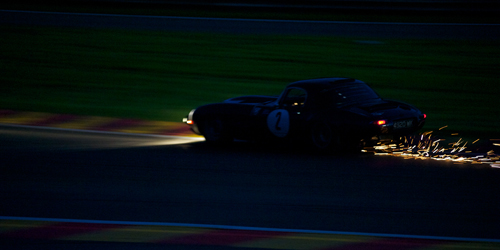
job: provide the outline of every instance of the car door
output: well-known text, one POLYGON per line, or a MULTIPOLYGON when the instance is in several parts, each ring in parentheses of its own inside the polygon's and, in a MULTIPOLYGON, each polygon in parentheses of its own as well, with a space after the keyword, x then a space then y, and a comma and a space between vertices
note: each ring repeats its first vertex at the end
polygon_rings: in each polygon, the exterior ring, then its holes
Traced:
POLYGON ((277 108, 271 112, 269 114, 267 118, 267 125, 269 130, 276 136, 282 138, 294 133, 302 126, 302 124, 307 98, 307 93, 303 88, 292 87, 285 90, 279 100, 277 108))

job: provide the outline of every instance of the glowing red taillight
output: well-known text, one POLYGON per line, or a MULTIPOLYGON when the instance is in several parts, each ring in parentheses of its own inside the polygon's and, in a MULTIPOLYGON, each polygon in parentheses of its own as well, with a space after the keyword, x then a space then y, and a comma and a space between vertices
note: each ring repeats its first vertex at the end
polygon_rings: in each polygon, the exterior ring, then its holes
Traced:
POLYGON ((423 118, 426 119, 426 114, 423 114, 423 118))
POLYGON ((189 125, 192 125, 194 123, 193 120, 188 120, 185 122, 189 125))
POLYGON ((378 125, 385 125, 386 123, 386 121, 384 120, 379 120, 375 123, 378 125))

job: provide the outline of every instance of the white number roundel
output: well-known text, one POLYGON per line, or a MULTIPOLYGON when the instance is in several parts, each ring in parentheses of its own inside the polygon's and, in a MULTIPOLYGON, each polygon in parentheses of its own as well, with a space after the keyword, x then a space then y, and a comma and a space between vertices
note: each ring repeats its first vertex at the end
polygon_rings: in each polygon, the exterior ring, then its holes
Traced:
POLYGON ((275 136, 280 137, 284 137, 288 134, 289 128, 289 121, 290 123, 289 115, 288 111, 283 109, 278 109, 273 111, 268 115, 267 120, 267 124, 269 129, 275 136))

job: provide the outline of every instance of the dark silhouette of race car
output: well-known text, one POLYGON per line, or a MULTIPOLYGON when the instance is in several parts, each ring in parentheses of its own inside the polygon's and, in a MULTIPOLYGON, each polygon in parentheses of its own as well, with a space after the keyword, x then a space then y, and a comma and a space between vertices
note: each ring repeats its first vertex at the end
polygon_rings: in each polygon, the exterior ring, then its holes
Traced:
POLYGON ((207 142, 217 144, 227 143, 236 139, 240 140, 255 141, 271 140, 303 144, 310 148, 323 151, 330 148, 343 149, 352 149, 364 144, 385 140, 397 139, 403 136, 414 133, 424 126, 426 115, 413 106, 399 101, 382 99, 375 91, 362 81, 349 78, 322 78, 294 82, 286 86, 280 96, 244 96, 232 98, 219 103, 204 105, 192 110, 184 120, 191 128, 194 133, 204 136, 207 142))

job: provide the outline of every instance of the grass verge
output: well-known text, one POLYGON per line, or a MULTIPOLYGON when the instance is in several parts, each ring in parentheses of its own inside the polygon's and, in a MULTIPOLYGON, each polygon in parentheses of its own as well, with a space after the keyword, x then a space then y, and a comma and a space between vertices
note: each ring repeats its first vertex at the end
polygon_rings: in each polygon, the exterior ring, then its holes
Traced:
POLYGON ((174 121, 179 121, 194 107, 240 95, 255 94, 278 95, 287 83, 302 79, 332 76, 348 76, 366 81, 384 97, 406 101, 415 105, 428 114, 428 123, 425 129, 433 130, 445 125, 457 132, 488 134, 490 136, 499 136, 500 116, 497 103, 499 84, 500 46, 495 41, 468 41, 384 39, 373 42, 366 38, 348 38, 305 36, 245 35, 75 28, 27 27, 2 26, 0 30, 0 62, 3 72, 0 76, 0 108, 5 109, 174 121))

